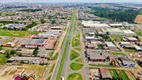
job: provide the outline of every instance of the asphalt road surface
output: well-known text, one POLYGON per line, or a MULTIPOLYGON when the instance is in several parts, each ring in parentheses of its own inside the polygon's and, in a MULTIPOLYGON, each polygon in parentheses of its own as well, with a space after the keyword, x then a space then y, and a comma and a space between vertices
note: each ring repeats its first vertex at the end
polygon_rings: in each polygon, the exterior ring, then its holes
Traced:
MULTIPOLYGON (((72 26, 68 25, 68 28, 69 30, 68 30, 66 35, 65 38, 62 48, 61 52, 56 64, 55 68, 51 77, 51 80, 56 80, 56 79, 60 65, 63 54, 65 49, 67 40, 68 40, 68 36, 71 35, 72 38, 72 36, 73 31, 72 32, 71 30, 71 34, 70 31, 69 31, 72 27, 72 30, 73 30, 74 27, 73 27, 75 20, 75 15, 73 18, 73 21, 71 21, 72 26)), ((66 73, 64 71, 66 71, 67 67, 67 63, 68 57, 67 57, 66 57, 63 70, 62 72, 64 73, 62 73, 61 77, 65 75, 66 73), (64 69, 65 69, 66 70, 64 70, 64 69)), ((66 55, 68 56, 70 51, 70 48, 71 44, 70 44, 72 39, 71 37, 70 40, 68 44, 69 44, 68 47, 67 54, 66 55)))

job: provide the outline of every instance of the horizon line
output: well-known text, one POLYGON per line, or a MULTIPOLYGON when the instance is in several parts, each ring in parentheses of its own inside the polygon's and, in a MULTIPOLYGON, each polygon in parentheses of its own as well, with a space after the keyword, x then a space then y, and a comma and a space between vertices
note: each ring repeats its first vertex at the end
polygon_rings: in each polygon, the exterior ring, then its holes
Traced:
POLYGON ((137 4, 135 3, 141 4, 142 2, 76 2, 72 1, 74 2, 0 2, 1 3, 91 3, 89 4, 94 3, 130 3, 137 4))

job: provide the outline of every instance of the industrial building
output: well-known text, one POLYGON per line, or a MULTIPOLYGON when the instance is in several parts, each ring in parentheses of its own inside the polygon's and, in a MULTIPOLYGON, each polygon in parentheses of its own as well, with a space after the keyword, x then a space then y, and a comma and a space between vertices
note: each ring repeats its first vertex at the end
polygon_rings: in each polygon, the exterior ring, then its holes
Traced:
POLYGON ((108 69, 106 68, 101 68, 99 69, 100 71, 101 77, 102 79, 100 80, 112 80, 112 77, 108 69))
POLYGON ((27 26, 24 24, 9 24, 5 26, 2 28, 6 29, 19 30, 21 30, 25 28, 27 26))
POLYGON ((46 45, 48 41, 47 39, 29 39, 27 40, 22 43, 21 42, 21 47, 28 48, 34 48, 38 46, 38 47, 42 47, 46 45))
POLYGON ((111 27, 107 24, 99 21, 82 21, 82 23, 83 27, 88 28, 108 28, 111 27))

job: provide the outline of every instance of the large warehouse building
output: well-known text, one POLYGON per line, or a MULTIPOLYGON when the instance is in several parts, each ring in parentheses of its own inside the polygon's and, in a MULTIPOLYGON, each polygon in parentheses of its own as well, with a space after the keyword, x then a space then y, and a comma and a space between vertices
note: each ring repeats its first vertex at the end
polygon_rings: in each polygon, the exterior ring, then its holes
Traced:
POLYGON ((47 44, 48 40, 46 39, 29 39, 27 40, 22 43, 21 42, 21 47, 30 48, 34 48, 38 46, 38 47, 42 47, 47 44))

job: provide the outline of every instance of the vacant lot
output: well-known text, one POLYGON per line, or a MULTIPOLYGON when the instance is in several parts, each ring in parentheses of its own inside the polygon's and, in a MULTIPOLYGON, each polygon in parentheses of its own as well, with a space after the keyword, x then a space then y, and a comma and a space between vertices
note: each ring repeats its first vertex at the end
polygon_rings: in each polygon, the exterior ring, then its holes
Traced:
POLYGON ((119 79, 119 77, 116 71, 117 70, 112 69, 110 70, 109 70, 111 74, 113 79, 115 80, 119 79))
POLYGON ((120 79, 123 80, 130 80, 126 74, 125 71, 121 70, 116 70, 117 74, 118 74, 120 79))
POLYGON ((30 75, 31 74, 35 75, 37 80, 39 80, 42 76, 43 78, 43 75, 45 71, 47 66, 45 65, 46 66, 42 66, 34 64, 28 65, 26 64, 20 67, 16 67, 19 69, 25 69, 24 75, 25 74, 30 75))
MULTIPOLYGON (((125 71, 121 70, 117 70, 111 69, 109 70, 111 74, 113 79, 116 80, 120 79, 121 80, 130 80, 126 74, 125 71)), ((127 71, 126 70, 126 72, 127 72, 127 71)))
POLYGON ((78 73, 73 73, 69 75, 67 80, 83 80, 82 75, 78 73))
POLYGON ((136 23, 141 23, 142 25, 142 15, 138 15, 135 20, 136 23))
POLYGON ((127 55, 121 52, 113 52, 113 55, 118 56, 125 56, 127 55))
POLYGON ((0 30, 0 36, 7 36, 20 37, 27 36, 31 34, 37 34, 37 32, 24 31, 9 30, 1 29, 0 30))
POLYGON ((4 54, 0 54, 0 65, 3 64, 5 64, 7 60, 7 59, 4 54))
POLYGON ((129 79, 134 80, 136 80, 136 78, 132 73, 131 71, 125 71, 125 72, 129 78, 129 79))

